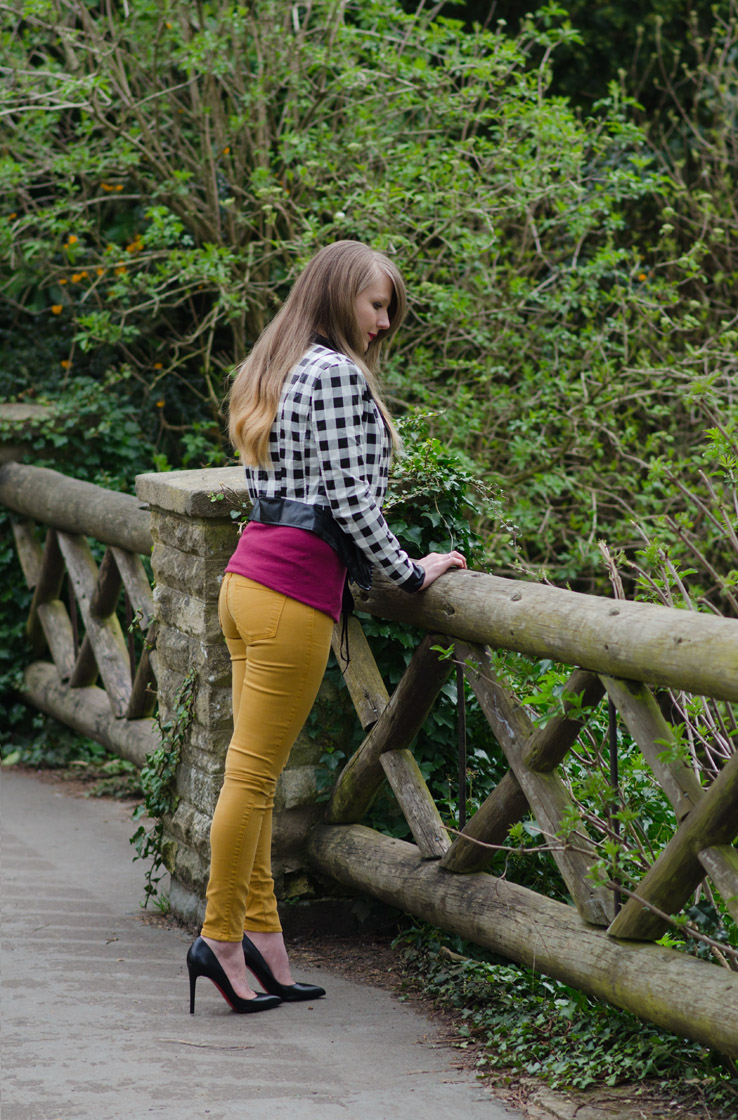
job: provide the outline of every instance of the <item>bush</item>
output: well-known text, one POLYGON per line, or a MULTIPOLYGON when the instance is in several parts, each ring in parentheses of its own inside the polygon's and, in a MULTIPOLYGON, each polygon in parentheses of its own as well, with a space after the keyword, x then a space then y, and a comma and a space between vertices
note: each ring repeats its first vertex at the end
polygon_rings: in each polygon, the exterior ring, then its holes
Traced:
MULTIPOLYGON (((548 566, 552 577, 591 586, 598 576, 596 532, 620 518, 625 496, 637 496, 641 517, 656 505, 641 463, 675 445, 688 454, 702 425, 702 401, 726 406, 732 367, 726 350, 696 339, 693 309, 683 306, 682 286, 699 282, 700 248, 695 242, 669 258, 667 242, 654 246, 644 223, 671 200, 671 186, 633 117, 638 108, 614 86, 590 119, 580 119, 564 99, 548 93, 555 52, 580 41, 561 11, 551 5, 512 38, 501 29, 466 34, 458 21, 404 10, 392 0, 358 0, 342 6, 319 0, 306 9, 263 0, 246 7, 219 0, 192 5, 175 0, 156 6, 136 0, 101 21, 83 0, 25 2, 5 38, 14 78, 5 98, 11 139, 0 167, 7 204, 0 235, 10 266, 5 286, 13 331, 54 336, 54 360, 98 378, 101 369, 127 369, 125 390, 162 465, 223 460, 221 401, 227 373, 258 335, 305 260, 325 241, 354 236, 395 254, 409 280, 412 313, 388 369, 388 392, 400 410, 414 404, 436 412, 432 433, 460 451, 492 490, 505 489, 521 552, 517 557, 483 511, 476 524, 504 565, 548 566), (706 380, 698 363, 713 362, 706 380)), ((24 392, 36 389, 23 373, 24 392)))

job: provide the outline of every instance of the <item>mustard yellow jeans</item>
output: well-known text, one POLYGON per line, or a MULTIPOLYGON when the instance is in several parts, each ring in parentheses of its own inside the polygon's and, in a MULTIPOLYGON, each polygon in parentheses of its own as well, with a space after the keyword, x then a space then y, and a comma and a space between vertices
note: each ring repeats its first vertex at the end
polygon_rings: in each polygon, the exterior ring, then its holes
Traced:
POLYGON ((219 617, 231 658, 234 730, 226 758, 224 779, 211 826, 211 861, 203 935, 218 940, 240 942, 244 931, 277 931, 281 930, 271 871, 272 814, 277 780, 287 761, 292 746, 311 709, 326 668, 333 624, 332 619, 326 614, 234 573, 225 573, 219 599, 219 617))

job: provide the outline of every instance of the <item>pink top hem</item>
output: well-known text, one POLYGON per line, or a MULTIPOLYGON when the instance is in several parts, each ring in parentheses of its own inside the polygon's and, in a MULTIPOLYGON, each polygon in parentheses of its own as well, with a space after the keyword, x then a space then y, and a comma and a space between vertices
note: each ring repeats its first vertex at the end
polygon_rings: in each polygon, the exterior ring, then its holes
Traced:
POLYGON ((293 527, 249 522, 242 532, 236 549, 225 570, 241 575, 325 613, 335 621, 339 619, 346 574, 345 566, 331 546, 311 532, 293 527))

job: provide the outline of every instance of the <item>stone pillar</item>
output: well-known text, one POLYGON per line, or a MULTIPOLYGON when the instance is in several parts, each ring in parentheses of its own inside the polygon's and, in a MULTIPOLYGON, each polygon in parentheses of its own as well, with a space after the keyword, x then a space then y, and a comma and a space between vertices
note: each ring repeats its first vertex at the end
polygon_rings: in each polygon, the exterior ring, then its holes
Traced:
MULTIPOLYGON (((176 916, 197 925, 202 918, 209 863, 209 827, 222 779, 224 759, 232 729, 229 659, 218 621, 217 604, 222 574, 237 541, 237 527, 229 512, 241 501, 247 502, 241 467, 141 475, 136 479, 136 495, 150 506, 153 547, 152 560, 158 628, 157 646, 159 711, 162 725, 174 717, 177 695, 189 671, 197 672, 193 720, 188 729, 177 776, 178 808, 166 826, 167 865, 171 875, 170 903, 176 916)), ((316 767, 324 745, 301 733, 277 788, 274 823, 273 868, 278 899, 311 892, 311 885, 300 858, 307 832, 322 812, 316 801, 316 767)), ((326 682, 317 703, 333 702, 335 689, 326 682)))

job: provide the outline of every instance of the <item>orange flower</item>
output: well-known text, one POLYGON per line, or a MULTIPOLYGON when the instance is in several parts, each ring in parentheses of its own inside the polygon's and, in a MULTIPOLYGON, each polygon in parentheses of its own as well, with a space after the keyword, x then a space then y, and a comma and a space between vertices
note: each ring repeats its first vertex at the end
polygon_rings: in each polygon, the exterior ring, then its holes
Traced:
POLYGON ((83 273, 74 273, 71 277, 72 283, 79 283, 83 277, 83 273))
POLYGON ((163 368, 163 363, 161 362, 157 362, 153 364, 153 369, 157 370, 163 368))
POLYGON ((115 275, 125 275, 127 272, 126 266, 120 265, 115 268, 115 275))
POLYGON ((78 242, 78 238, 76 235, 70 234, 66 244, 69 246, 73 245, 78 242))
POLYGON ((647 274, 642 272, 638 274, 638 280, 641 281, 645 281, 647 278, 647 274))
POLYGON ((60 315, 63 309, 63 305, 56 304, 51 306, 51 312, 55 315, 60 315))
POLYGON ((17 214, 18 213, 14 212, 8 215, 8 220, 12 220, 16 218, 17 218, 17 214))
POLYGON ((159 399, 161 400, 156 401, 156 407, 159 408, 163 408, 165 404, 165 403, 164 399, 159 399))
POLYGON ((71 367, 71 361, 67 359, 63 360, 60 363, 63 369, 68 369, 71 367))
POLYGON ((228 146, 223 149, 223 154, 226 155, 230 154, 230 146, 228 146))
POLYGON ((62 286, 66 285, 68 282, 66 278, 60 278, 58 283, 62 286))
POLYGON ((96 270, 96 275, 99 277, 105 274, 105 269, 99 266, 96 270))
POLYGON ((123 186, 122 184, 118 184, 115 186, 115 190, 118 191, 118 192, 123 190, 123 186))
POLYGON ((108 192, 113 191, 116 187, 104 182, 100 184, 102 190, 108 192))

